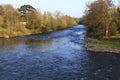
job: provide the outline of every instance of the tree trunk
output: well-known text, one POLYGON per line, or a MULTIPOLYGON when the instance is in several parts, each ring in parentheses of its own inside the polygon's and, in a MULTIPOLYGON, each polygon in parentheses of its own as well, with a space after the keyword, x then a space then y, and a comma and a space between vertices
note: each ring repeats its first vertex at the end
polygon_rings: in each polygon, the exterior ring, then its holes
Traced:
POLYGON ((109 28, 110 27, 106 26, 105 37, 105 39, 109 39, 109 28))

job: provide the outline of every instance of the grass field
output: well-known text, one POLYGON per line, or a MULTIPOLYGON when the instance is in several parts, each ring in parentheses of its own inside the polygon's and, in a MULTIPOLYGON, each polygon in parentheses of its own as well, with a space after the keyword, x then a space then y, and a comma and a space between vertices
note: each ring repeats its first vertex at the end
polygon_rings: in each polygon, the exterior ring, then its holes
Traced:
POLYGON ((97 40, 98 45, 99 44, 102 44, 108 46, 114 47, 115 48, 120 48, 120 41, 114 40, 97 40))
POLYGON ((85 47, 88 48, 86 49, 90 51, 101 52, 107 52, 120 53, 120 39, 115 39, 103 40, 90 38, 86 38, 86 40, 85 47))

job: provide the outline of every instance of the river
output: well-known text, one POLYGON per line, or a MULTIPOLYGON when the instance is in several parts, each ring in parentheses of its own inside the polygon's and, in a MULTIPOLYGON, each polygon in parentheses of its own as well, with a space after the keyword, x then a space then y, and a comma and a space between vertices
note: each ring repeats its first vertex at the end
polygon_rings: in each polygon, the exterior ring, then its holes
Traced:
POLYGON ((0 38, 0 80, 120 80, 120 56, 119 54, 105 53, 96 53, 87 51, 84 46, 85 41, 85 37, 86 27, 82 25, 77 25, 72 28, 50 33, 49 34, 37 35, 26 36, 18 37, 7 39, 0 38))

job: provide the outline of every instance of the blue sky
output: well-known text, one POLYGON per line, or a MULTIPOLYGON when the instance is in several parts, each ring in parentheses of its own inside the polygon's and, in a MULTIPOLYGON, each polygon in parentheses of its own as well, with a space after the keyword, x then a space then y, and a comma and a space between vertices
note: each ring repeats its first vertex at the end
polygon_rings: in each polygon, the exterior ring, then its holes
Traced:
MULTIPOLYGON (((95 0, 0 0, 0 4, 10 4, 14 6, 16 8, 18 8, 22 5, 27 4, 31 5, 37 9, 40 9, 43 13, 45 11, 49 11, 53 13, 53 12, 58 11, 59 11, 67 15, 73 16, 76 17, 81 17, 84 13, 85 7, 86 9, 86 4, 91 2, 95 0)), ((118 0, 114 0, 116 1, 118 0)))

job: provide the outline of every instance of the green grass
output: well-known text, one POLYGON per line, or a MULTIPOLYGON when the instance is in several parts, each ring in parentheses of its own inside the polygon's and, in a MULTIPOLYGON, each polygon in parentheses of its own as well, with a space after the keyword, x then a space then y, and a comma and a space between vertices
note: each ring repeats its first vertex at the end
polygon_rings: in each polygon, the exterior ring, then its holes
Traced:
POLYGON ((97 40, 98 45, 99 44, 102 44, 108 46, 110 46, 116 48, 120 48, 120 42, 119 41, 109 40, 97 40))
POLYGON ((115 36, 111 36, 110 38, 120 38, 120 34, 116 34, 115 36))

